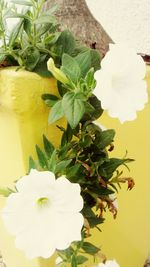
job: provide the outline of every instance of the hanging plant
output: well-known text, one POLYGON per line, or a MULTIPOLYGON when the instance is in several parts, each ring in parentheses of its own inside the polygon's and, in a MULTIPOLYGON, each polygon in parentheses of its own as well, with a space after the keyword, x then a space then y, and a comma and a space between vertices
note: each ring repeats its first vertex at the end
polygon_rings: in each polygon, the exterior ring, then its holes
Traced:
MULTIPOLYGON (((100 225, 104 222, 105 212, 110 211, 116 219, 118 209, 116 193, 121 188, 121 184, 127 182, 129 191, 134 187, 134 179, 124 177, 122 167, 127 167, 134 160, 127 157, 119 158, 111 157, 111 152, 114 148, 115 129, 106 129, 94 122, 101 117, 104 109, 108 110, 110 116, 119 118, 121 122, 135 119, 137 110, 141 110, 147 100, 146 83, 144 79, 146 69, 143 59, 131 49, 120 45, 112 45, 106 56, 102 61, 98 51, 81 45, 68 30, 60 32, 55 16, 56 7, 43 13, 44 0, 14 0, 11 6, 2 0, 0 6, 0 35, 1 39, 0 58, 1 67, 10 66, 17 66, 17 70, 22 69, 35 72, 44 77, 54 77, 57 81, 59 97, 51 94, 45 94, 41 96, 46 105, 50 108, 48 125, 58 121, 58 127, 62 133, 59 147, 55 147, 47 137, 43 137, 44 150, 36 146, 38 161, 30 157, 28 174, 17 181, 13 189, 1 188, 0 194, 8 198, 3 213, 3 218, 9 232, 16 237, 16 246, 25 252, 28 258, 34 258, 38 257, 49 258, 56 250, 59 256, 57 266, 66 266, 66 264, 75 267, 86 262, 90 256, 99 261, 101 256, 100 249, 88 240, 92 228, 100 229, 100 225), (20 18, 16 26, 9 32, 6 22, 11 18, 20 18), (67 121, 66 129, 59 124, 59 119, 64 117, 67 121), (17 3, 24 6, 22 12, 17 12, 17 3), (134 70, 131 77, 128 61, 134 70), (41 239, 45 241, 41 245, 41 239)), ((102 258, 103 263, 98 266, 110 266, 106 258, 102 258)), ((113 266, 119 266, 114 260, 113 266)))

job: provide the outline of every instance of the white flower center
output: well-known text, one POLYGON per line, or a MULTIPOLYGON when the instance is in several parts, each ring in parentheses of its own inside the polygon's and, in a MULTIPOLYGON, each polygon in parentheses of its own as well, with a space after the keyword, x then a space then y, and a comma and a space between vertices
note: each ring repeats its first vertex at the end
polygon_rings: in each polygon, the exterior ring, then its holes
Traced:
POLYGON ((43 207, 49 205, 50 203, 50 202, 49 198, 45 197, 40 197, 42 198, 37 199, 37 203, 39 207, 43 207))

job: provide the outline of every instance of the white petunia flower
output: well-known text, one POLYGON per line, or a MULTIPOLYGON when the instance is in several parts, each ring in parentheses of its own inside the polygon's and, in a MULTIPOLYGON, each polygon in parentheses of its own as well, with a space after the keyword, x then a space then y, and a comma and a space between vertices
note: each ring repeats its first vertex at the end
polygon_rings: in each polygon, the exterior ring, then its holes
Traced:
POLYGON ((56 179, 53 173, 48 171, 42 172, 35 170, 31 170, 30 174, 22 177, 16 184, 17 193, 12 193, 7 199, 6 206, 3 211, 3 219, 8 231, 16 237, 15 241, 16 247, 24 251, 29 259, 38 257, 49 258, 54 253, 56 249, 63 250, 69 247, 70 243, 74 241, 81 240, 81 231, 83 224, 83 217, 80 212, 83 207, 83 200, 80 194, 80 186, 69 181, 63 176, 56 179))
POLYGON ((148 100, 147 87, 146 81, 144 80, 146 73, 146 66, 141 56, 136 54, 136 53, 133 49, 121 44, 111 44, 110 49, 104 58, 101 62, 101 69, 95 73, 95 78, 97 81, 97 85, 93 93, 100 99, 103 109, 108 111, 108 113, 111 117, 118 118, 122 122, 134 120, 136 117, 136 111, 143 109, 145 104, 148 100))
POLYGON ((114 260, 109 260, 104 263, 101 263, 96 266, 93 267, 120 267, 118 263, 114 260))

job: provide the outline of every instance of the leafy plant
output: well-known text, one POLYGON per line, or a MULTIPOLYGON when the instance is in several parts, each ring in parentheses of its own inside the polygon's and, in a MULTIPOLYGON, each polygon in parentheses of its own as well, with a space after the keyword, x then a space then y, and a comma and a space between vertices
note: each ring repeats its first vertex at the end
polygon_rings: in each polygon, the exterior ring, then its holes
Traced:
MULTIPOLYGON (((83 48, 79 48, 76 42, 74 37, 68 29, 62 32, 59 31, 59 26, 56 19, 54 15, 56 10, 57 10, 57 6, 55 6, 51 9, 47 11, 43 12, 43 8, 45 0, 37 0, 39 1, 31 0, 12 0, 9 6, 6 1, 2 0, 0 6, 0 38, 2 45, 0 48, 0 64, 11 65, 15 65, 24 68, 29 71, 33 71, 38 73, 43 76, 51 76, 50 72, 47 69, 47 61, 49 57, 53 57, 58 66, 60 66, 63 54, 65 53, 69 55, 76 55, 78 62, 82 58, 77 56, 83 48), (20 19, 10 33, 7 25, 7 20, 11 18, 16 18, 20 19), (22 12, 17 11, 17 4, 18 4, 24 7, 22 12)), ((63 57, 63 61, 66 60, 63 57)))
MULTIPOLYGON (((59 26, 54 15, 56 7, 44 12, 43 11, 44 0, 13 0, 11 7, 2 0, 1 0, 0 9, 0 37, 2 44, 0 51, 0 64, 16 66, 23 68, 29 71, 33 71, 43 76, 54 76, 57 80, 59 94, 59 98, 51 94, 46 94, 42 95, 42 99, 50 109, 48 123, 51 124, 57 121, 57 126, 62 133, 62 137, 60 141, 60 145, 57 149, 46 136, 43 137, 44 150, 36 145, 37 160, 30 158, 29 163, 29 170, 35 168, 39 170, 48 170, 54 173, 56 177, 64 175, 72 182, 80 184, 81 192, 84 202, 84 206, 82 211, 85 221, 82 231, 82 241, 73 243, 67 250, 57 252, 62 259, 63 263, 70 263, 71 267, 75 267, 82 264, 88 260, 85 254, 95 256, 99 255, 100 248, 90 243, 87 239, 90 235, 90 229, 94 227, 100 230, 99 225, 104 222, 104 213, 107 209, 116 216, 117 211, 110 196, 117 192, 120 187, 121 183, 128 182, 128 189, 130 189, 135 185, 131 178, 122 178, 121 166, 126 166, 133 159, 125 158, 117 158, 111 157, 115 132, 113 129, 102 130, 100 126, 97 125, 93 122, 102 115, 103 111, 100 100, 94 94, 94 89, 96 85, 94 74, 100 67, 100 56, 98 52, 87 47, 80 46, 70 31, 66 30, 62 32, 59 31, 59 26), (15 28, 9 33, 7 27, 7 18, 20 18, 15 28), (64 116, 67 121, 67 125, 65 129, 60 125, 58 120, 64 116), (25 9, 20 13, 17 11, 16 4, 24 5, 25 9)), ((1 188, 0 194, 7 196, 13 191, 1 188)))

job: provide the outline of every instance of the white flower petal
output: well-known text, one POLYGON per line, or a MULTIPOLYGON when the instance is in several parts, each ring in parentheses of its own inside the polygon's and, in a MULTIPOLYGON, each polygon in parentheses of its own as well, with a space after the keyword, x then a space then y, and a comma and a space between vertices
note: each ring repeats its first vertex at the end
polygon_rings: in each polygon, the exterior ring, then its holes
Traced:
POLYGON ((133 120, 136 118, 136 111, 142 110, 148 100, 147 85, 144 79, 146 72, 146 66, 141 56, 137 55, 133 49, 123 46, 125 45, 111 45, 110 50, 103 59, 101 64, 102 66, 101 70, 97 71, 95 74, 95 79, 97 80, 97 84, 94 92, 96 96, 100 99, 103 110, 108 110, 108 113, 111 117, 118 118, 121 122, 133 120))
POLYGON ((83 207, 83 200, 81 196, 79 197, 81 189, 80 188, 79 184, 72 183, 72 185, 66 178, 62 177, 61 177, 56 180, 56 181, 58 193, 55 200, 56 205, 60 206, 59 207, 59 211, 63 211, 63 209, 67 210, 68 212, 72 212, 72 210, 76 211, 77 212, 81 211, 83 207), (63 195, 65 191, 65 198, 62 199, 62 193, 63 195))
POLYGON ((58 217, 57 223, 58 221, 57 233, 56 238, 57 236, 57 249, 62 250, 68 248, 70 244, 74 241, 80 241, 81 239, 81 231, 84 221, 83 216, 79 213, 75 214, 77 215, 70 214, 72 213, 65 215, 67 214, 61 214, 61 216, 58 212, 58 217), (63 218, 64 219, 60 221, 61 218, 63 218))
POLYGON ((101 263, 96 266, 93 267, 120 267, 118 263, 114 260, 108 260, 104 263, 101 263))
POLYGON ((15 243, 18 248, 24 251, 28 258, 34 258, 39 257, 48 258, 53 254, 56 249, 65 249, 74 241, 81 240, 81 231, 83 224, 83 217, 80 212, 83 207, 83 200, 80 194, 80 186, 77 184, 73 184, 64 177, 60 177, 56 181, 53 173, 49 172, 40 172, 32 170, 29 175, 26 175, 17 182, 17 192, 10 195, 7 199, 6 206, 3 210, 3 215, 4 222, 9 232, 15 235, 16 239, 15 243))
POLYGON ((32 190, 36 191, 38 189, 44 184, 44 188, 45 188, 45 184, 47 183, 47 187, 55 183, 55 177, 53 173, 48 171, 42 172, 40 172, 34 169, 33 168, 30 172, 30 174, 23 177, 17 181, 16 186, 16 187, 19 192, 23 192, 32 190), (44 183, 43 182, 44 179, 44 183), (33 188, 34 186, 34 190, 33 188))

